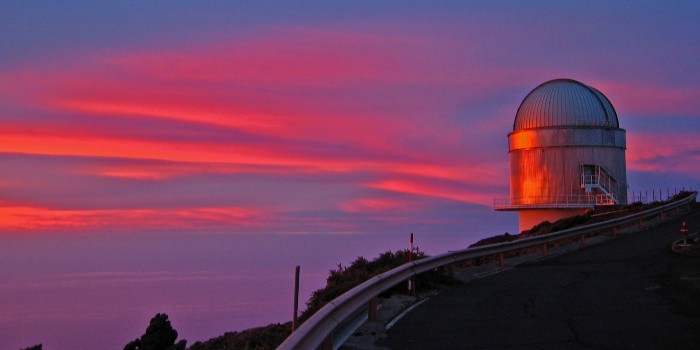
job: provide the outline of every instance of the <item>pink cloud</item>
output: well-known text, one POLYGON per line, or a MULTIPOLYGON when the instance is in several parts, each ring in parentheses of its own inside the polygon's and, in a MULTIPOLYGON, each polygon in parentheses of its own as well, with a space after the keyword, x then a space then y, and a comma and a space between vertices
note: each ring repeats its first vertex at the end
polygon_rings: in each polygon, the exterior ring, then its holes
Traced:
POLYGON ((126 55, 104 57, 105 61, 152 78, 171 80, 190 79, 208 81, 239 81, 253 83, 301 85, 334 85, 375 79, 379 76, 396 79, 407 79, 406 71, 395 66, 394 62, 400 62, 411 46, 429 44, 427 38, 369 34, 298 27, 285 27, 273 32, 243 39, 220 37, 216 43, 209 42, 193 48, 189 54, 180 50, 155 52, 151 51, 139 52, 126 55))
POLYGON ((201 229, 212 226, 247 227, 253 227, 262 213, 257 210, 239 207, 213 208, 163 209, 93 210, 63 210, 39 207, 19 206, 0 206, 0 230, 18 230, 27 232, 45 230, 70 230, 70 232, 103 228, 117 228, 126 226, 130 229, 154 228, 159 229, 201 229))
POLYGON ((446 184, 433 181, 426 179, 406 179, 397 178, 393 179, 389 179, 366 185, 369 187, 383 190, 393 192, 445 199, 468 203, 479 204, 489 206, 493 203, 494 193, 485 188, 483 189, 477 189, 481 186, 469 186, 464 183, 459 184, 451 183, 446 184))
POLYGON ((700 179, 697 165, 700 158, 700 141, 693 131, 677 132, 639 132, 628 136, 627 166, 629 170, 660 173, 674 173, 683 174, 691 178, 700 179))
POLYGON ((352 213, 369 214, 379 215, 411 212, 420 208, 420 205, 414 201, 403 199, 397 199, 378 197, 372 197, 370 198, 358 198, 341 205, 341 209, 346 212, 352 213))
POLYGON ((155 118, 208 124, 291 141, 331 142, 384 154, 405 154, 405 135, 413 135, 448 144, 463 136, 445 121, 451 115, 439 111, 446 102, 488 95, 504 84, 511 72, 498 69, 496 76, 484 74, 482 67, 470 67, 468 62, 458 67, 442 67, 429 52, 449 46, 444 38, 383 34, 363 34, 340 29, 282 28, 270 34, 247 38, 229 45, 222 37, 216 42, 209 41, 192 49, 190 54, 180 49, 156 49, 91 55, 81 67, 41 73, 28 71, 15 80, 30 89, 39 90, 47 110, 83 114, 98 118, 104 115, 122 117, 127 124, 130 118, 155 118), (457 88, 423 96, 419 99, 403 98, 398 102, 389 96, 370 96, 362 90, 379 88, 378 95, 406 86, 442 86, 446 84, 457 88), (324 89, 329 91, 322 96, 317 95, 324 89))

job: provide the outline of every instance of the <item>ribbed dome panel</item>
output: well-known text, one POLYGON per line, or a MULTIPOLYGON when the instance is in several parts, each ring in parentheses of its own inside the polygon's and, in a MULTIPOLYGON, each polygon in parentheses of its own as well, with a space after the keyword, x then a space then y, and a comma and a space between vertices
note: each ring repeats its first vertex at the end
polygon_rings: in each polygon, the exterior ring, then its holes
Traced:
POLYGON ((514 131, 537 128, 548 127, 589 126, 618 128, 619 124, 616 112, 607 98, 597 90, 574 80, 566 79, 557 79, 542 84, 531 91, 522 102, 518 110, 514 123, 514 131))

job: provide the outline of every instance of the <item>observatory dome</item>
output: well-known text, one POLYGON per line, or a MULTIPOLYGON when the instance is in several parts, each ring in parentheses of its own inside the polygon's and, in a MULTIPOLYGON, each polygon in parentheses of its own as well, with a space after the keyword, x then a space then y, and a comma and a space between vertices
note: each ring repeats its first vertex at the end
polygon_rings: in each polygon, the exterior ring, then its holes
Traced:
POLYGON ((616 112, 609 100, 600 92, 596 89, 571 79, 556 79, 544 83, 538 86, 529 93, 523 101, 518 109, 514 123, 514 131, 537 128, 556 127, 576 127, 581 126, 618 128, 619 124, 616 112))

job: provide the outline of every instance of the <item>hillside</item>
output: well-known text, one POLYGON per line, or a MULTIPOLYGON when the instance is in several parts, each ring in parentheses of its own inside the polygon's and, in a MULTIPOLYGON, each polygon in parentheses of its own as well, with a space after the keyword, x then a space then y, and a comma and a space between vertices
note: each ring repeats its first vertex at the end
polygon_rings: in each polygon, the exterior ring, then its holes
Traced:
MULTIPOLYGON (((337 269, 331 269, 324 288, 319 289, 313 293, 299 319, 300 324, 327 303, 349 290, 372 277, 408 262, 408 249, 394 252, 389 251, 370 261, 360 256, 348 266, 338 265, 337 269)), ((583 225, 591 224, 644 211, 689 196, 691 192, 682 192, 672 197, 666 202, 656 202, 647 204, 637 203, 622 205, 597 207, 582 215, 566 218, 552 223, 545 221, 517 235, 507 233, 486 238, 474 243, 470 247, 511 241, 521 238, 541 235, 583 225)), ((274 349, 291 333, 291 322, 271 324, 267 326, 232 332, 204 341, 195 342, 187 349, 192 350, 201 350, 274 349)), ((432 272, 419 276, 421 285, 428 288, 432 285, 457 283, 456 281, 437 272, 432 272)), ((426 253, 417 248, 412 252, 415 260, 429 257, 426 253)), ((479 259, 467 262, 463 266, 478 265, 491 262, 489 259, 479 259)), ((528 254, 529 249, 510 253, 511 255, 528 254)), ((162 348, 148 348, 150 350, 170 350, 169 346, 162 348)), ((401 292, 398 288, 386 294, 401 292)), ((137 348, 143 350, 147 348, 137 348)))

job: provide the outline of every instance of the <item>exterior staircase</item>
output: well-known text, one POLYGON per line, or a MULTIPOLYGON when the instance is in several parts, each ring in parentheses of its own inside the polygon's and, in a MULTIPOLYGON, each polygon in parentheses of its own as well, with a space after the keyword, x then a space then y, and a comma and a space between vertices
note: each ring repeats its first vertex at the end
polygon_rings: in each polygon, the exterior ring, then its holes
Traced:
POLYGON ((587 193, 598 192, 596 195, 596 205, 610 205, 619 204, 616 194, 617 182, 613 176, 603 166, 597 165, 583 165, 582 170, 582 174, 581 187, 584 188, 587 193))

